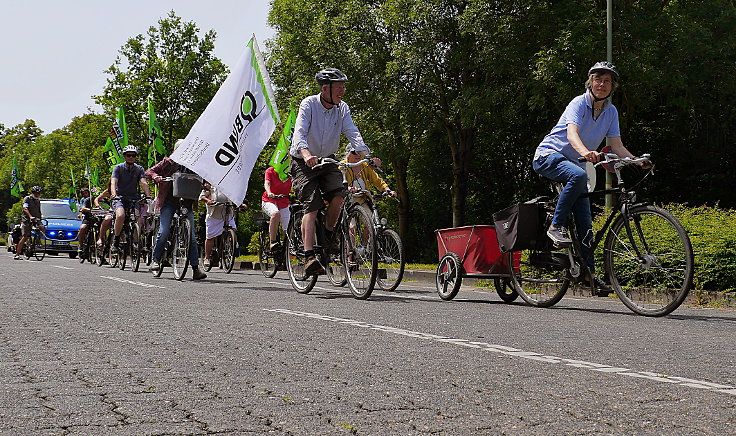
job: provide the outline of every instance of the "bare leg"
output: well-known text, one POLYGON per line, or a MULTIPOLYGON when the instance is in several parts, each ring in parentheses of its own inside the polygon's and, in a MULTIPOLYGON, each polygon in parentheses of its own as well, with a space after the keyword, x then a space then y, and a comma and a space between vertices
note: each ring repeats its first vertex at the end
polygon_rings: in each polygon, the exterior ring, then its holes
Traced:
POLYGON ((215 242, 215 238, 210 238, 205 240, 204 248, 205 250, 205 259, 209 260, 211 255, 212 250, 215 242))
POLYGON ((344 201, 344 197, 339 196, 335 196, 330 202, 329 206, 327 210, 326 221, 326 225, 329 230, 333 230, 338 220, 342 205, 344 201))
POLYGON ((270 242, 273 243, 277 241, 277 236, 278 228, 281 218, 280 212, 275 212, 271 217, 269 223, 269 232, 270 242))
POLYGON ((316 210, 304 214, 301 227, 304 246, 305 251, 313 250, 315 240, 315 232, 316 220, 318 212, 320 211, 316 210))

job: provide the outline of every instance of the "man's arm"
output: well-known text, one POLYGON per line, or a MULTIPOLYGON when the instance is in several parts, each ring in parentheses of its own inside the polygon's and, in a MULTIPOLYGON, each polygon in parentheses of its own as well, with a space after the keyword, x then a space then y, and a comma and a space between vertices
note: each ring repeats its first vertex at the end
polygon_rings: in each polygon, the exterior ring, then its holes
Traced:
POLYGON ((110 190, 110 194, 112 198, 118 197, 117 196, 117 187, 118 179, 116 178, 112 178, 111 176, 110 190))

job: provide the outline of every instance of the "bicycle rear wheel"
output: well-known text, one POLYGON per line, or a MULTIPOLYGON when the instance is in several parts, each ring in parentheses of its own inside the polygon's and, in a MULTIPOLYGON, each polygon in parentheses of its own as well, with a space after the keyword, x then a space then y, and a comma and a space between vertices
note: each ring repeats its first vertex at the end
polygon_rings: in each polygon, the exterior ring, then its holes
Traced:
POLYGON ((223 237, 222 244, 222 251, 220 261, 225 273, 229 273, 233 270, 235 258, 236 234, 234 229, 228 227, 221 236, 223 237))
POLYGON ((262 227, 259 234, 259 261, 261 273, 267 278, 273 278, 277 273, 275 261, 273 255, 270 251, 270 239, 268 231, 265 227, 262 227))
POLYGON ((42 240, 41 236, 38 232, 34 235, 33 246, 33 253, 37 261, 42 261, 46 254, 46 246, 45 241, 42 240))
POLYGON ((382 277, 385 270, 385 278, 381 277, 377 278, 377 283, 380 288, 385 291, 394 291, 399 285, 403 277, 405 265, 404 250, 402 242, 397 232, 391 229, 384 229, 378 234, 377 239, 378 267, 382 277))
POLYGON ((635 313, 646 316, 663 316, 670 313, 682 304, 689 292, 692 283, 694 271, 694 259, 691 243, 685 230, 678 220, 667 211, 656 206, 645 205, 632 208, 629 213, 630 233, 626 225, 627 221, 623 216, 619 216, 612 225, 607 235, 604 247, 604 257, 605 267, 613 288, 623 303, 635 313))
POLYGON ((141 261, 141 257, 143 256, 142 248, 143 242, 141 234, 141 227, 137 223, 132 226, 132 234, 130 240, 131 244, 130 245, 131 267, 134 272, 137 272, 139 269, 141 261))
POLYGON ((540 307, 550 307, 560 301, 568 289, 570 282, 568 271, 569 261, 565 252, 543 252, 531 250, 524 250, 508 253, 508 265, 512 265, 510 277, 510 284, 522 299, 531 306, 540 307))
POLYGON ((188 267, 189 261, 188 257, 189 253, 189 248, 191 236, 191 230, 189 220, 185 217, 178 217, 177 221, 174 246, 173 255, 173 272, 175 279, 181 281, 186 274, 188 267))
POLYGON ((378 262, 377 256, 375 230, 373 226, 372 218, 361 207, 354 207, 349 213, 342 228, 344 241, 342 249, 343 261, 346 266, 348 286, 356 299, 367 299, 371 294, 376 283, 378 262))
POLYGON ((292 215, 287 232, 287 236, 285 242, 285 258, 286 266, 292 286, 297 292, 305 294, 311 292, 317 281, 317 275, 306 276, 304 268, 306 260, 304 254, 303 240, 301 230, 301 226, 303 215, 303 210, 295 210, 292 215))
POLYGON ((340 249, 338 253, 333 253, 328 250, 326 255, 327 259, 327 264, 325 269, 328 279, 333 286, 344 287, 347 283, 347 277, 342 254, 343 250, 344 240, 340 240, 340 249))

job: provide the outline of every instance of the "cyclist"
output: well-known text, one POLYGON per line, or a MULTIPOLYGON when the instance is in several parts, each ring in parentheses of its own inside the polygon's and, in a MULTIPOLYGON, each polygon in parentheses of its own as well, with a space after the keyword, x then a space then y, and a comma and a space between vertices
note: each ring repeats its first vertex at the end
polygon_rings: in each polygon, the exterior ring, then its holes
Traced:
POLYGON ((106 189, 99 194, 93 201, 94 207, 100 209, 104 209, 110 211, 104 216, 100 226, 100 230, 96 244, 99 248, 103 246, 103 237, 111 226, 114 216, 110 204, 110 187, 111 183, 109 179, 106 189))
POLYGON ((92 214, 91 212, 92 208, 92 202, 90 196, 90 189, 84 186, 80 191, 81 198, 79 202, 79 216, 82 220, 78 235, 79 246, 78 250, 79 256, 83 253, 84 249, 83 245, 86 241, 86 233, 91 222, 92 214))
MULTIPOLYGON (((576 160, 581 156, 587 161, 594 163, 599 162, 601 154, 596 150, 605 138, 609 139, 613 152, 622 157, 634 157, 624 146, 620 136, 618 109, 608 99, 617 87, 619 75, 616 67, 608 62, 597 62, 588 72, 588 78, 585 84, 586 92, 576 97, 570 102, 556 125, 537 147, 533 160, 533 169, 544 177, 565 184, 558 200, 552 221, 547 234, 557 246, 569 246, 572 242, 565 226, 568 216, 573 212, 576 227, 581 238, 582 255, 587 256, 593 236, 592 229, 592 217, 589 199, 580 195, 587 192, 587 177, 584 165, 576 160)), ((597 288, 606 290, 610 289, 599 277, 592 277, 593 284, 597 288)), ((588 266, 593 275, 593 258, 591 255, 588 266)))
MULTIPOLYGON (((342 101, 346 88, 347 76, 337 68, 326 68, 316 74, 315 79, 320 87, 318 94, 307 97, 301 102, 295 124, 290 153, 293 158, 290 169, 296 196, 306 208, 302 223, 302 233, 306 258, 305 271, 307 275, 321 274, 324 270, 316 258, 313 250, 316 218, 326 199, 329 203, 326 220, 326 228, 327 238, 330 249, 334 249, 333 233, 346 192, 342 184, 342 173, 335 165, 327 165, 316 169, 312 168, 319 163, 319 157, 333 157, 339 146, 340 134, 345 136, 354 150, 361 156, 365 156, 370 152, 352 119, 348 105, 342 101)), ((380 160, 375 158, 375 163, 380 166, 380 160)))
MULTIPOLYGON (((351 193, 358 192, 362 190, 370 190, 374 188, 386 193, 392 197, 396 197, 396 192, 390 189, 389 185, 375 172, 368 163, 364 163, 358 166, 354 167, 345 172, 348 189, 351 193)), ((355 151, 349 150, 346 154, 344 162, 356 163, 362 159, 355 151)), ((372 212, 366 203, 367 200, 362 196, 353 196, 353 201, 357 203, 366 210, 370 217, 372 212)))
POLYGON ((262 196, 262 209, 266 215, 270 217, 269 225, 270 251, 274 250, 278 244, 278 227, 280 222, 283 230, 286 231, 290 218, 290 211, 289 207, 290 201, 288 197, 292 187, 292 180, 289 176, 284 182, 272 166, 265 171, 264 192, 262 196), (276 195, 284 195, 287 197, 275 198, 276 195))
MULTIPOLYGON (((161 268, 161 264, 164 254, 165 247, 170 233, 173 217, 179 208, 179 200, 173 196, 173 181, 161 181, 165 178, 172 177, 176 171, 190 171, 178 164, 170 158, 166 157, 152 167, 145 171, 146 176, 159 185, 156 200, 156 210, 160 210, 160 225, 152 255, 153 259, 149 269, 156 272, 161 268)), ((194 223, 193 200, 183 200, 187 209, 191 232, 189 255, 189 260, 192 267, 194 280, 202 280, 208 275, 199 269, 199 258, 195 227, 194 223)), ((174 145, 174 151, 184 140, 179 138, 174 145)))
POLYGON ((42 216, 40 198, 42 190, 41 186, 33 186, 31 190, 31 195, 26 196, 23 201, 22 208, 22 236, 18 244, 14 258, 15 260, 19 260, 25 243, 31 236, 32 230, 32 224, 36 223, 37 227, 43 232, 44 228, 41 222, 42 216))
MULTIPOLYGON (((203 181, 203 188, 198 200, 206 202, 205 239, 204 247, 205 251, 204 268, 211 268, 210 258, 216 237, 223 233, 226 216, 226 205, 214 205, 215 202, 225 203, 230 201, 216 186, 212 186, 208 181, 203 181)), ((232 214, 229 218, 229 224, 231 228, 236 229, 236 224, 232 214)), ((241 205, 242 209, 246 205, 241 205)))
POLYGON ((134 203, 136 217, 140 216, 140 199, 139 189, 142 190, 146 198, 150 198, 150 193, 144 170, 141 166, 135 163, 138 153, 137 147, 133 145, 129 145, 124 148, 123 155, 126 161, 115 166, 111 174, 110 192, 113 200, 112 206, 115 214, 114 227, 114 236, 112 250, 117 251, 119 248, 119 237, 125 221, 125 203, 134 203))

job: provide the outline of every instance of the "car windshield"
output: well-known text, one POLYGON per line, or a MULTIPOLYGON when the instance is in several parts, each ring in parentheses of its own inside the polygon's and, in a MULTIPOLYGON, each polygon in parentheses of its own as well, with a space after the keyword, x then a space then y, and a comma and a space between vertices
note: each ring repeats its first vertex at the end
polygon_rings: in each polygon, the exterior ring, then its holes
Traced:
POLYGON ((64 203, 50 203, 41 201, 41 205, 42 215, 44 219, 69 219, 76 220, 78 219, 77 214, 71 210, 68 204, 64 203))

